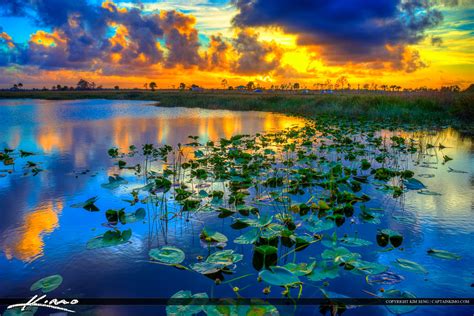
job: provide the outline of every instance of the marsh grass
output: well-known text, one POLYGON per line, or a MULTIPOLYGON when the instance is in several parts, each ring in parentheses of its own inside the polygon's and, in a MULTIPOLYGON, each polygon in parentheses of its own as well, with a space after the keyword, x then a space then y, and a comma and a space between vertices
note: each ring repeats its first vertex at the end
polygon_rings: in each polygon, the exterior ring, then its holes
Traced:
POLYGON ((147 91, 139 90, 101 90, 99 91, 0 91, 0 98, 33 98, 54 100, 75 99, 94 99, 141 100, 158 101, 160 106, 167 107, 197 107, 207 109, 221 109, 245 111, 266 111, 310 117, 325 116, 329 115, 338 118, 363 119, 404 123, 413 123, 433 125, 442 124, 449 124, 462 126, 471 125, 474 118, 474 93, 409 92, 361 92, 353 91, 337 92, 332 95, 326 95, 315 93, 303 94, 299 92, 268 92, 258 93, 216 90, 207 90, 203 92, 168 90, 147 91))

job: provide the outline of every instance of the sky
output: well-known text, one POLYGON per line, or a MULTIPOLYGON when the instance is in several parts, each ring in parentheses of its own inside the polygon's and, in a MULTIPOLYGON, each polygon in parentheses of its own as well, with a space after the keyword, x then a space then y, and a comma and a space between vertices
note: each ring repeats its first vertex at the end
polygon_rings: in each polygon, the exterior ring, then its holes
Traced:
POLYGON ((474 82, 474 0, 236 0, 108 1, 86 0, 0 0, 0 88, 7 88, 20 81, 27 88, 50 87, 57 84, 73 86, 82 78, 106 87, 143 88, 145 83, 156 82, 159 88, 177 88, 180 83, 195 84, 208 88, 244 85, 250 80, 263 87, 297 83, 309 89, 331 85, 355 88, 369 86, 397 85, 406 88, 451 86, 456 85, 465 88, 474 82))

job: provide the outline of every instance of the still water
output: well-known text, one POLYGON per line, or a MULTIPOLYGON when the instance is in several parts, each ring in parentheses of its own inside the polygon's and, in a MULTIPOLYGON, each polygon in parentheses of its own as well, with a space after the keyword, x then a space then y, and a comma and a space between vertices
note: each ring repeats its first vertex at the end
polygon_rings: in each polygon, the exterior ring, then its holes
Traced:
MULTIPOLYGON (((0 297, 31 297, 30 286, 38 279, 55 274, 63 275, 64 283, 53 293, 57 296, 74 298, 89 297, 169 297, 181 290, 189 290, 194 293, 205 292, 214 297, 236 297, 230 286, 215 286, 213 281, 195 273, 146 262, 149 249, 167 244, 182 248, 190 258, 206 254, 199 241, 199 233, 204 225, 223 231, 231 241, 241 234, 229 228, 230 219, 203 216, 187 221, 171 221, 165 232, 147 223, 134 223, 131 244, 94 250, 86 250, 86 242, 105 230, 103 212, 91 213, 70 206, 93 196, 101 196, 96 204, 102 210, 119 207, 117 197, 125 196, 126 187, 112 192, 100 187, 116 169, 106 150, 114 146, 125 149, 132 145, 139 147, 146 143, 174 145, 189 142, 189 135, 199 136, 201 142, 239 134, 251 134, 282 129, 304 123, 302 119, 269 113, 154 107, 149 102, 95 100, 67 101, 23 100, 0 100, 0 149, 8 147, 34 152, 35 156, 19 159, 13 168, 0 165, 0 297), (39 164, 43 171, 35 175, 26 172, 22 165, 28 160, 39 164)), ((422 297, 474 297, 474 268, 474 147, 472 138, 463 137, 451 128, 424 135, 423 141, 444 144, 443 154, 455 158, 446 165, 439 163, 437 153, 432 158, 434 163, 412 167, 416 175, 425 175, 422 182, 438 195, 422 195, 412 190, 395 202, 391 198, 376 192, 380 198, 377 203, 395 216, 384 216, 383 225, 404 234, 404 258, 420 263, 430 272, 426 275, 404 273, 403 289, 422 297), (429 248, 448 250, 461 256, 462 260, 443 260, 425 255, 429 248), (448 167, 465 172, 449 172, 448 167)), ((349 274, 331 281, 329 290, 350 297, 368 297, 365 291, 376 293, 381 287, 367 284, 349 274)), ((77 306, 77 313, 87 315, 163 315, 164 308, 151 308, 104 306, 87 308, 77 306)), ((473 315, 469 306, 454 308, 425 306, 417 309, 410 315, 473 315)), ((391 315, 383 306, 373 306, 347 310, 346 315, 391 315)), ((376 252, 372 249, 365 254, 375 261, 387 265, 401 255, 395 252, 376 252)), ((377 229, 368 225, 361 225, 358 233, 366 239, 373 240, 377 229)), ((322 297, 318 288, 309 286, 304 288, 303 297, 322 297)), ((243 260, 238 275, 256 272, 250 262, 243 260)), ((299 255, 310 259, 325 248, 319 245, 299 255)), ((240 294, 245 297, 263 297, 261 290, 250 288, 240 294)), ((251 257, 248 247, 230 243, 229 248, 251 257)), ((305 308, 296 314, 319 315, 317 308, 305 308)), ((295 313, 292 308, 278 307, 282 315, 295 313)), ((36 315, 49 315, 48 310, 39 310, 36 315)), ((280 290, 274 289, 271 297, 279 297, 280 290)), ((245 281, 238 286, 245 288, 245 281)))

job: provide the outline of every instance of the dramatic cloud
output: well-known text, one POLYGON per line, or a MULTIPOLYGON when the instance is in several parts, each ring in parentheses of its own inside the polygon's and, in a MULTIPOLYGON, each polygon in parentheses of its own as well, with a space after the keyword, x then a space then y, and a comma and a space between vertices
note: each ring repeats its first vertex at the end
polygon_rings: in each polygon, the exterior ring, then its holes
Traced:
POLYGON ((330 63, 341 64, 353 62, 360 63, 376 61, 391 60, 394 55, 387 51, 387 46, 395 46, 415 44, 424 38, 426 30, 439 24, 442 20, 442 13, 434 8, 428 0, 383 1, 377 0, 371 0, 362 2, 358 0, 334 0, 330 1, 320 0, 311 1, 301 0, 288 1, 284 0, 234 0, 234 4, 239 8, 240 12, 234 19, 234 24, 239 27, 256 26, 272 26, 281 27, 286 32, 298 35, 298 43, 302 45, 314 45, 320 48, 323 58, 330 63))
POLYGON ((262 42, 258 40, 258 35, 248 30, 243 30, 238 33, 237 39, 234 39, 233 45, 239 57, 233 65, 233 71, 237 73, 250 75, 255 74, 266 74, 279 66, 282 52, 275 42, 262 42))
MULTIPOLYGON (((50 33, 41 30, 32 35, 30 41, 25 45, 18 45, 15 52, 8 52, 10 63, 16 63, 22 65, 35 65, 43 69, 64 68, 86 69, 93 70, 100 66, 104 66, 108 72, 113 72, 114 64, 119 73, 122 66, 144 67, 163 62, 168 67, 179 65, 186 67, 196 66, 200 64, 198 33, 194 26, 195 22, 194 18, 175 11, 163 11, 157 14, 145 14, 138 8, 124 9, 109 1, 105 2, 100 6, 93 6, 85 0, 66 1, 58 0, 35 0, 23 3, 22 9, 15 3, 0 4, 3 8, 2 12, 21 14, 28 16, 29 12, 35 12, 33 17, 37 24, 54 30, 50 33), (165 43, 167 49, 166 54, 160 45, 160 41, 165 43)), ((0 60, 6 60, 4 55, 0 60)), ((5 50, 0 54, 5 55, 5 50)))

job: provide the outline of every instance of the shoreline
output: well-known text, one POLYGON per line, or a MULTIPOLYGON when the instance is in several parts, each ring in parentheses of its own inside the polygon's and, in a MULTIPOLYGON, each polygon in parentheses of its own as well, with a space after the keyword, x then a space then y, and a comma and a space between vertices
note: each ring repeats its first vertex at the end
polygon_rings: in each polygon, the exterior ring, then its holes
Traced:
POLYGON ((57 100, 71 100, 94 99, 142 101, 155 102, 154 106, 169 107, 180 107, 248 111, 265 111, 300 116, 307 118, 315 118, 321 116, 330 116, 336 119, 366 120, 399 124, 410 123, 421 125, 448 125, 464 129, 473 130, 474 124, 474 93, 410 92, 391 92, 375 91, 369 92, 345 91, 332 94, 308 93, 302 93, 298 91, 270 92, 257 93, 242 91, 211 90, 198 92, 170 90, 147 91, 143 90, 89 90, 87 91, 0 91, 0 99, 34 99, 57 100))

